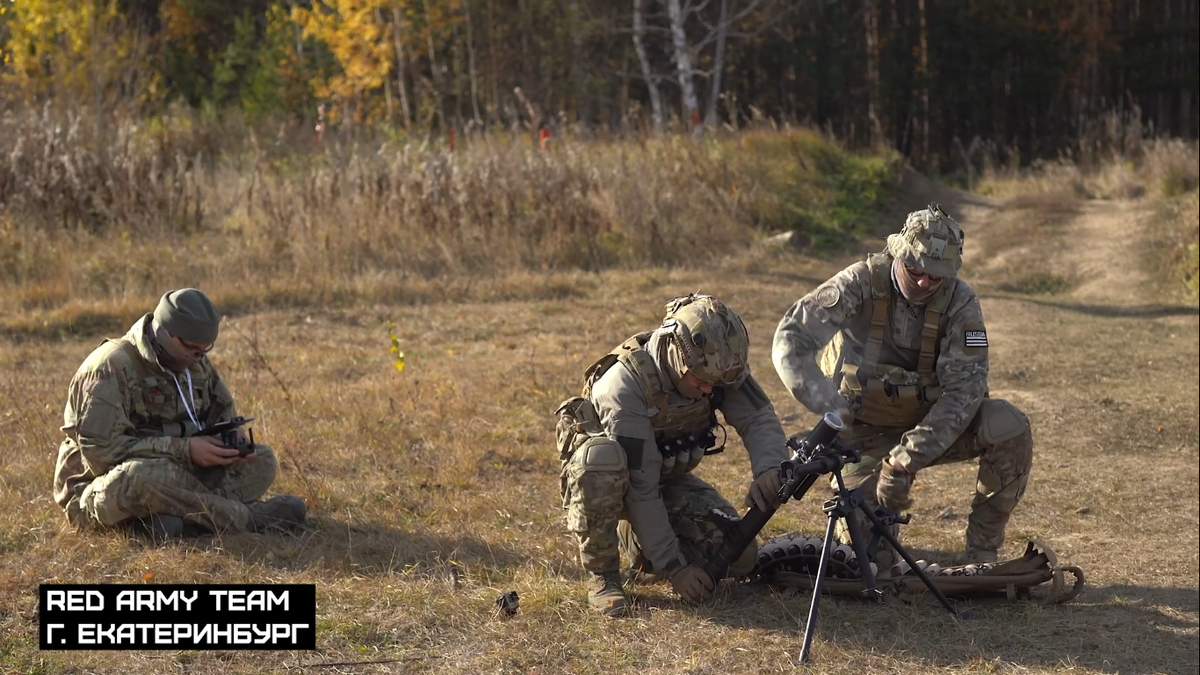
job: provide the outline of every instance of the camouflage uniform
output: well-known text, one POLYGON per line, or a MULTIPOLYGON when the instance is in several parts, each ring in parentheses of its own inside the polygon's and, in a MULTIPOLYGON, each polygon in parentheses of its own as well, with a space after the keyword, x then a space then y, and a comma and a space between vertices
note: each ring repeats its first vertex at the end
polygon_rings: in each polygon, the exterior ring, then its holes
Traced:
POLYGON ((54 482, 55 499, 76 526, 117 526, 132 518, 144 519, 156 514, 171 514, 213 530, 246 529, 252 517, 246 504, 261 498, 275 478, 278 462, 268 446, 255 444, 255 458, 226 467, 200 467, 191 465, 188 437, 198 431, 181 397, 181 390, 192 389, 188 401, 198 422, 206 427, 237 416, 233 396, 207 357, 203 358, 184 373, 175 374, 161 367, 152 346, 151 314, 140 319, 122 339, 106 341, 89 355, 71 381, 62 430, 67 434, 59 449, 54 482))
MULTIPOLYGON (((692 474, 716 438, 707 434, 717 427, 716 409, 743 439, 755 477, 774 469, 786 458, 784 431, 766 395, 742 363, 733 382, 696 398, 683 395, 674 373, 679 373, 683 356, 672 359, 675 349, 671 344, 678 328, 670 317, 659 330, 634 337, 589 369, 584 396, 569 400, 560 407, 558 433, 562 464, 561 490, 569 529, 578 539, 582 566, 594 575, 617 571, 621 551, 635 569, 666 577, 687 565, 703 565, 724 539, 723 525, 739 518, 738 510, 709 484, 692 474)), ((753 565, 754 546, 741 569, 730 570, 733 575, 748 573, 753 565)), ((744 328, 735 314, 730 313, 743 336, 744 328)), ((718 355, 709 352, 708 363, 721 360, 718 355)), ((710 374, 709 381, 719 381, 722 376, 710 374)))
POLYGON ((978 481, 965 536, 968 551, 995 553, 1003 543, 1006 524, 1024 491, 1032 462, 1033 443, 1028 418, 1009 402, 988 397, 988 344, 981 308, 972 288, 956 277, 963 239, 957 224, 935 205, 910 215, 902 234, 890 236, 887 251, 850 266, 796 302, 782 318, 774 338, 773 358, 778 374, 797 400, 816 413, 849 411, 854 421, 840 437, 863 452, 863 462, 845 468, 849 487, 862 485, 867 496, 874 496, 883 457, 913 476, 930 465, 979 458, 978 481), (903 262, 945 278, 936 295, 922 304, 909 303, 896 286, 892 268, 896 256, 903 262))

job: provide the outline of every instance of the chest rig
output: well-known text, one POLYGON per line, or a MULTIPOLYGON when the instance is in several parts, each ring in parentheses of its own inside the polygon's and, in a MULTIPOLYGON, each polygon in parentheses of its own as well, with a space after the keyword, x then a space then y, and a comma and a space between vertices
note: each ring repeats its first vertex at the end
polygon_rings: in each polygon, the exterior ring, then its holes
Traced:
MULTIPOLYGON (((840 392, 850 404, 856 422, 879 426, 911 428, 921 421, 942 393, 934 368, 941 321, 948 306, 954 285, 947 282, 927 305, 921 333, 920 349, 915 371, 910 363, 879 363, 887 328, 894 288, 891 276, 892 258, 884 254, 872 254, 868 259, 872 304, 870 328, 860 363, 852 363, 848 354, 842 354, 840 392)), ((838 341, 843 349, 847 347, 845 341, 838 341)))
POLYGON ((681 475, 694 469, 705 455, 717 454, 725 449, 723 440, 718 446, 715 429, 719 428, 715 412, 723 399, 724 389, 715 386, 711 395, 682 405, 670 406, 668 392, 663 389, 659 368, 645 347, 654 333, 644 332, 631 337, 585 370, 583 397, 590 398, 591 388, 615 363, 621 363, 634 374, 645 396, 656 443, 663 457, 662 476, 681 475))
MULTIPOLYGON (((180 412, 182 408, 175 382, 169 376, 154 372, 148 365, 135 344, 127 339, 113 341, 118 350, 124 353, 132 367, 130 381, 135 382, 140 394, 131 397, 130 421, 135 427, 139 435, 152 436, 186 437, 196 434, 199 430, 186 414, 180 412)), ((204 424, 211 405, 209 389, 202 380, 192 382, 193 392, 196 396, 194 415, 204 424)), ((179 384, 186 391, 189 383, 182 379, 179 384)))

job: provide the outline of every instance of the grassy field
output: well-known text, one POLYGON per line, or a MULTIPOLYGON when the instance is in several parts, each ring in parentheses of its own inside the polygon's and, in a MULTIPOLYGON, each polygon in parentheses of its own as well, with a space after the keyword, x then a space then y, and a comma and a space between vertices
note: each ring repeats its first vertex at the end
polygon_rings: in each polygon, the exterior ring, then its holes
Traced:
MULTIPOLYGON (((969 194, 947 191, 910 173, 887 184, 899 192, 858 198, 857 228, 822 256, 769 243, 743 210, 724 245, 668 266, 634 258, 611 266, 529 269, 510 261, 481 273, 372 276, 372 266, 312 270, 313 292, 278 297, 275 274, 303 278, 306 268, 295 261, 259 274, 247 261, 231 263, 216 221, 211 249, 178 232, 144 240, 78 230, 46 231, 8 220, 10 242, 41 235, 25 251, 59 251, 54 273, 5 279, 0 356, 0 672, 13 673, 644 673, 1195 673, 1200 665, 1200 517, 1198 507, 1198 307, 1171 265, 1148 265, 1141 248, 1159 240, 1184 241, 1196 189, 1162 195, 1153 176, 1137 174, 1151 189, 1141 197, 1064 194, 1045 177, 1007 176, 1004 193, 969 194), (968 253, 963 272, 980 293, 992 338, 992 395, 1014 401, 1031 416, 1037 445, 1032 483, 1010 526, 1005 555, 1018 555, 1029 537, 1043 538, 1065 563, 1083 567, 1090 583, 1076 602, 1057 606, 976 602, 969 621, 952 618, 933 603, 872 605, 843 600, 824 601, 811 665, 796 665, 809 595, 757 585, 723 584, 713 601, 697 608, 680 604, 665 584, 634 584, 634 617, 607 621, 586 608, 584 579, 560 511, 552 410, 577 391, 584 366, 632 333, 656 325, 668 298, 698 289, 718 295, 742 314, 751 333, 751 363, 791 433, 815 421, 786 395, 769 362, 769 340, 785 307, 856 257, 881 245, 874 236, 932 198, 964 222, 968 253), (261 439, 276 449, 283 469, 274 490, 304 496, 312 519, 300 536, 232 535, 157 546, 119 535, 79 533, 67 526, 49 494, 66 387, 73 371, 104 334, 117 335, 166 288, 192 279, 232 310, 213 356, 261 439), (120 583, 288 582, 317 585, 318 624, 316 652, 40 652, 37 648, 37 584, 98 581, 120 583), (94 290, 78 270, 99 261, 125 286, 94 290), (509 620, 495 615, 493 600, 508 589, 520 592, 522 609, 509 620), (403 372, 394 369, 388 322, 407 358, 403 372), (1131 226, 1148 236, 1129 242, 1131 226), (1114 266, 1110 250, 1128 253, 1114 266), (135 261, 151 250, 165 257, 135 261)), ((921 558, 949 559, 960 549, 975 467, 961 464, 922 472, 905 541, 921 558)), ((703 464, 699 473, 736 501, 750 480, 744 451, 735 443, 703 464)), ((786 506, 765 533, 819 532, 825 522, 816 497, 786 506)), ((360 232, 348 221, 326 231, 344 240, 360 232)), ((824 183, 822 198, 833 205, 846 189, 824 183)), ((775 189, 759 203, 794 199, 775 189)))

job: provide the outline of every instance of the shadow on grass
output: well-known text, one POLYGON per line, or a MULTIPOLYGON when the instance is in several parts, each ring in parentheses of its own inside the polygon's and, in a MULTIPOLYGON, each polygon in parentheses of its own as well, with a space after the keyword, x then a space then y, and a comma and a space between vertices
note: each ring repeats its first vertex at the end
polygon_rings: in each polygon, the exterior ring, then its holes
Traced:
MULTIPOLYGON (((819 605, 814 644, 824 642, 863 653, 884 652, 888 657, 940 668, 961 668, 985 662, 999 662, 1031 668, 1079 667, 1085 670, 1136 675, 1155 673, 1195 673, 1200 661, 1198 641, 1200 594, 1195 587, 1143 587, 1130 584, 1088 588, 1073 602, 1040 607, 1032 603, 996 599, 952 600, 957 609, 969 611, 969 618, 957 619, 942 609, 930 595, 910 606, 894 599, 883 605, 857 599, 823 596, 819 605)), ((734 628, 790 632, 796 635, 795 657, 801 646, 812 595, 806 591, 777 591, 759 583, 724 586, 714 605, 695 609, 709 621, 734 628)))
POLYGON ((219 538, 203 537, 193 540, 196 547, 222 551, 247 563, 292 570, 319 569, 335 574, 371 576, 399 573, 415 573, 419 575, 446 574, 452 565, 464 571, 481 568, 509 569, 525 563, 527 559, 496 545, 472 536, 446 537, 407 531, 375 523, 350 523, 323 516, 310 519, 302 532, 293 535, 271 534, 238 534, 219 538))

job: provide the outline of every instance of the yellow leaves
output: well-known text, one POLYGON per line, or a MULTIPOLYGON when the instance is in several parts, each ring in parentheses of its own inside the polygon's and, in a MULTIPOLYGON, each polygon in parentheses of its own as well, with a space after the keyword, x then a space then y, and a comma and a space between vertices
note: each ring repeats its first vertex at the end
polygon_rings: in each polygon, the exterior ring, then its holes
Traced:
POLYGON ((406 354, 401 350, 398 336, 396 335, 394 322, 389 321, 387 326, 390 343, 390 352, 393 360, 393 364, 397 372, 403 372, 406 362, 406 354))
POLYGON ((6 23, 9 31, 8 51, 5 55, 4 80, 20 89, 29 97, 35 97, 53 88, 61 93, 64 89, 88 101, 98 88, 105 88, 123 76, 132 65, 131 56, 136 39, 132 31, 125 30, 116 0, 95 0, 80 2, 69 0, 23 0, 12 4, 6 23))
POLYGON ((316 0, 311 10, 297 6, 292 12, 292 19, 301 29, 304 36, 317 39, 324 43, 337 60, 342 72, 325 80, 319 77, 311 83, 320 97, 352 97, 357 94, 382 87, 392 68, 391 26, 383 21, 383 17, 392 15, 385 0, 316 0))

